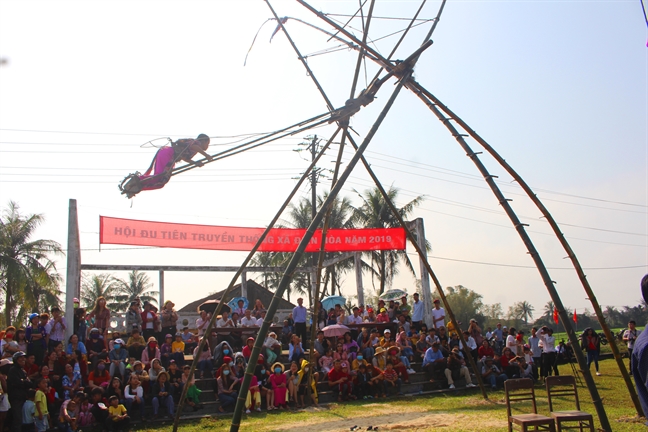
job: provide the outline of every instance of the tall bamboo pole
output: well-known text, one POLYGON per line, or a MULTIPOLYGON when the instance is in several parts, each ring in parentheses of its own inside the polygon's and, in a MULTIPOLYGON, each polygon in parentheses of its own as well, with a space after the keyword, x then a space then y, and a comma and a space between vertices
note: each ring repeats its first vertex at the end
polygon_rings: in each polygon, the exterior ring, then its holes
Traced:
POLYGON ((452 118, 500 164, 518 183, 537 207, 549 224, 566 252, 576 271, 583 287, 592 305, 604 333, 610 343, 610 347, 629 392, 638 415, 643 416, 643 411, 635 389, 617 346, 613 335, 604 317, 602 310, 576 255, 560 229, 556 221, 548 210, 526 182, 501 156, 501 155, 459 117, 432 94, 417 83, 416 88, 420 91, 448 116, 452 118))
MULTIPOLYGON (((248 389, 254 370, 253 360, 258 357, 280 300, 285 290, 290 283, 295 269, 315 231, 323 219, 328 208, 334 201, 362 155, 368 146, 396 99, 404 83, 404 79, 400 79, 390 98, 378 117, 361 145, 351 159, 335 185, 305 233, 296 251, 293 255, 276 290, 272 300, 268 308, 265 320, 262 324, 255 342, 240 390, 231 425, 230 431, 235 432, 239 430, 243 410, 248 389)), ((409 77, 412 72, 410 67, 410 74, 405 75, 409 77)))
MULTIPOLYGON (((340 128, 337 129, 317 156, 312 162, 310 166, 304 173, 269 224, 245 259, 232 279, 228 287, 222 295, 221 300, 225 298, 232 290, 236 282, 270 231, 274 226, 287 206, 296 194, 303 183, 308 177, 308 173, 316 164, 324 154, 339 132, 340 128)), ((201 352, 216 321, 216 317, 220 312, 222 308, 223 302, 220 302, 213 313, 204 336, 201 340, 199 345, 198 352, 201 352)), ((176 411, 173 427, 173 432, 177 432, 180 417, 189 386, 186 384, 183 388, 176 411)), ((189 376, 193 377, 198 361, 198 356, 194 356, 190 370, 189 376)), ((258 357, 258 352, 254 359, 255 364, 258 357)))
POLYGON ((436 106, 419 91, 411 89, 428 107, 446 127, 476 166, 510 219, 532 258, 555 305, 572 346, 586 383, 591 395, 602 426, 607 432, 612 430, 601 398, 583 353, 579 348, 579 342, 561 299, 547 270, 539 254, 524 227, 526 224, 521 223, 516 214, 494 180, 494 176, 490 174, 479 158, 477 153, 473 151, 461 134, 457 130, 451 122, 452 118, 446 118, 436 106))
MULTIPOLYGON (((466 350, 467 344, 458 322, 457 321, 440 282, 428 261, 426 252, 419 245, 416 237, 412 232, 387 193, 381 183, 364 157, 362 159, 363 164, 388 205, 394 216, 398 219, 399 223, 405 231, 407 237, 416 250, 429 275, 433 280, 444 307, 451 321, 459 336, 462 345, 466 350)), ((465 356, 474 372, 484 399, 488 399, 487 393, 480 372, 471 354, 467 351, 465 356)), ((351 136, 347 135, 350 142, 356 149, 358 147, 351 136)))

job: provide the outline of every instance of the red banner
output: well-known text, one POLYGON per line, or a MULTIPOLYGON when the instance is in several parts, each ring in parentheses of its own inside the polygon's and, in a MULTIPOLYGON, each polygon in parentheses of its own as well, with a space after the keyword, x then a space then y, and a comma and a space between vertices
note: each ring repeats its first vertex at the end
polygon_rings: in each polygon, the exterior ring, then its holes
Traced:
MULTIPOLYGON (((100 216, 100 244, 111 244, 214 250, 250 251, 264 232, 264 228, 229 227, 145 221, 100 216)), ((329 252, 340 252, 382 250, 405 250, 405 233, 403 228, 371 228, 369 229, 328 229, 325 250, 329 252)), ((276 228, 271 230, 258 250, 265 252, 294 252, 306 231, 305 229, 276 228)), ((321 230, 317 230, 306 249, 307 252, 318 252, 321 246, 321 230)))

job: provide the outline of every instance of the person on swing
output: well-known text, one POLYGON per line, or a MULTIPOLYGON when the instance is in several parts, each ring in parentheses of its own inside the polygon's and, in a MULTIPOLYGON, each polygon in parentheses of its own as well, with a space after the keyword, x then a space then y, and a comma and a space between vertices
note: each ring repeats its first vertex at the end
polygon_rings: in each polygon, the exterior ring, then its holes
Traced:
POLYGON ((121 191, 130 199, 142 190, 153 190, 163 188, 171 177, 172 171, 176 163, 181 160, 190 164, 194 164, 200 167, 203 166, 202 162, 192 160, 195 155, 199 153, 212 162, 213 158, 207 152, 210 142, 210 138, 205 134, 201 134, 195 139, 187 138, 178 140, 169 146, 164 146, 158 150, 150 166, 144 174, 137 173, 128 175, 122 182, 120 186, 121 191))

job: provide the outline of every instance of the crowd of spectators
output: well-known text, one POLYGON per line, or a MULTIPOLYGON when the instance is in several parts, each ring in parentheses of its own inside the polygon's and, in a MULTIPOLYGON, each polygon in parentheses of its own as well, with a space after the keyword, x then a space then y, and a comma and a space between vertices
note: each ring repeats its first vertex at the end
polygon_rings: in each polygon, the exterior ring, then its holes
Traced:
MULTIPOLYGON (((196 332, 186 327, 178 331, 178 316, 171 301, 167 301, 160 312, 149 302, 132 301, 125 317, 125 333, 110 330, 111 313, 101 297, 89 313, 75 303, 72 336, 64 340, 68 322, 57 307, 43 314, 32 313, 25 329, 10 326, 0 333, 0 432, 10 423, 12 431, 45 431, 54 428, 66 432, 97 425, 102 430, 127 430, 132 417, 147 420, 147 414, 173 416, 182 390, 187 387, 187 405, 194 410, 202 409, 196 379, 212 379, 220 412, 233 409, 256 339, 257 330, 265 320, 266 310, 258 299, 251 308, 245 308, 242 300, 231 313, 223 311, 210 334, 205 333, 212 315, 203 310, 196 322, 196 332), (198 359, 196 374, 191 377, 186 355, 198 359)), ((281 326, 274 327, 263 342, 246 399, 246 412, 302 407, 307 403, 318 404, 318 383, 332 391, 338 400, 379 398, 401 393, 418 363, 429 381, 455 388, 455 380, 464 380, 466 387, 475 387, 474 375, 479 374, 485 384, 496 390, 507 379, 522 377, 536 380, 558 373, 557 362, 569 347, 556 342, 551 328, 532 329, 528 337, 521 331, 498 324, 494 330, 483 331, 474 319, 465 330, 456 330, 447 319, 439 300, 435 300, 431 320, 435 325, 428 329, 423 314, 423 305, 416 292, 410 305, 405 295, 400 301, 379 302, 377 307, 353 307, 349 315, 340 304, 329 310, 321 308, 313 321, 317 327, 316 338, 308 348, 307 315, 302 298, 281 326), (336 324, 348 325, 351 329, 337 337, 327 337, 323 329, 336 324), (478 367, 471 374, 468 355, 478 367), (288 363, 282 362, 282 355, 286 350, 288 363), (458 331, 462 331, 465 347, 460 340, 458 331)), ((598 374, 599 336, 588 328, 582 338, 582 348, 588 352, 588 365, 594 363, 598 374)), ((632 329, 625 336, 632 342, 632 329)))

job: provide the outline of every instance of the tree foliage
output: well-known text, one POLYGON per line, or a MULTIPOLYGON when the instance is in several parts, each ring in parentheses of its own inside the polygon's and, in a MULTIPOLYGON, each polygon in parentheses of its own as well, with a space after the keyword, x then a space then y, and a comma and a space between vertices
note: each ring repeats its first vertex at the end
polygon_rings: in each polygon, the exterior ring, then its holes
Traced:
POLYGON ((446 296, 449 304, 457 320, 462 323, 462 328, 467 328, 470 319, 475 319, 479 323, 483 325, 485 317, 483 313, 484 305, 482 301, 482 295, 468 288, 461 285, 458 285, 454 287, 448 287, 446 290, 446 296))
POLYGON ((63 253, 60 245, 55 241, 42 239, 36 240, 32 239, 36 230, 44 221, 44 216, 39 214, 22 215, 19 210, 19 206, 11 200, 0 219, 0 288, 4 294, 4 321, 5 325, 14 324, 22 324, 27 314, 33 311, 41 311, 61 304, 59 299, 61 279, 52 257, 63 253))
POLYGON ((106 308, 113 310, 118 310, 120 305, 115 301, 121 287, 126 283, 110 274, 94 274, 92 275, 83 275, 81 283, 81 294, 80 301, 81 305, 87 309, 93 309, 98 298, 103 297, 106 301, 106 308))
POLYGON ((134 270, 128 274, 128 280, 118 280, 117 294, 115 296, 116 307, 114 311, 121 312, 125 312, 128 308, 131 302, 138 298, 143 302, 147 301, 153 304, 157 304, 158 303, 157 299, 160 292, 151 290, 153 286, 148 275, 144 273, 134 270))

